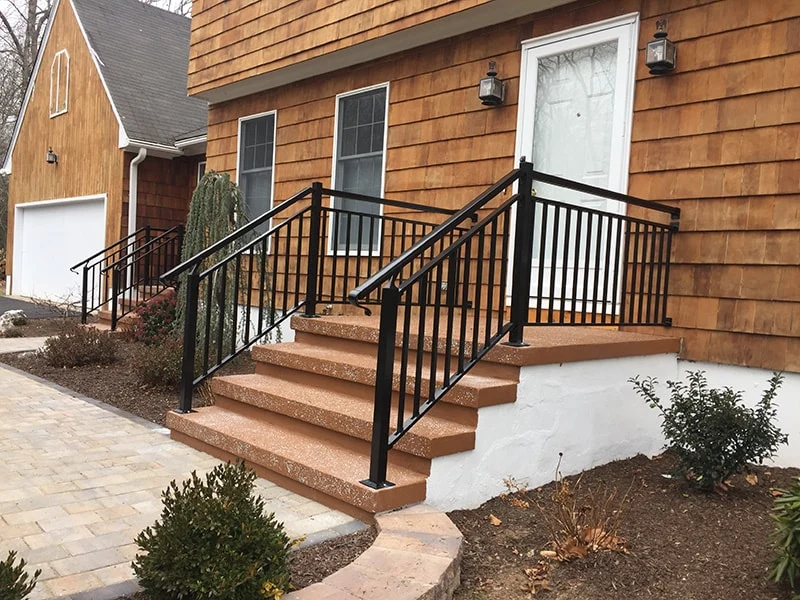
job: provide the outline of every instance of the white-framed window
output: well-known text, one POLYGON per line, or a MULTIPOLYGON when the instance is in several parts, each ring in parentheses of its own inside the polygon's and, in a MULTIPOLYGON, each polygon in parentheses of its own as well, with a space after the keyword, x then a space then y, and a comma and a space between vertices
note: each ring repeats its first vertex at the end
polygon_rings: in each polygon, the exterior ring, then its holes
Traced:
POLYGON ((200 161, 198 164, 197 179, 197 183, 199 186, 200 181, 206 172, 207 165, 207 161, 200 161))
POLYGON ((66 49, 62 49, 56 53, 51 64, 50 81, 50 118, 66 113, 68 109, 69 81, 69 66, 70 58, 66 49))
MULTIPOLYGON (((239 118, 237 174, 237 181, 241 190, 249 219, 254 219, 272 208, 276 121, 276 110, 264 113, 239 118)), ((258 233, 265 231, 270 227, 268 222, 257 228, 258 233)))
MULTIPOLYGON (((384 185, 389 85, 385 83, 337 95, 336 100, 333 175, 333 188, 348 192, 378 197, 383 197, 384 185)), ((332 251, 339 252, 347 250, 356 251, 360 250, 370 252, 377 251, 381 233, 378 220, 344 214, 331 220, 332 251)), ((362 201, 334 197, 333 204, 334 208, 370 215, 381 215, 381 205, 362 201)))

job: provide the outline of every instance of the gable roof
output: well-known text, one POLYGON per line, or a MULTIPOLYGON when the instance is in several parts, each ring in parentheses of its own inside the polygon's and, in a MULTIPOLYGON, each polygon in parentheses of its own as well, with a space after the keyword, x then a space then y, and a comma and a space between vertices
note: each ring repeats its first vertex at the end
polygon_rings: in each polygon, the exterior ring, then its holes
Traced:
POLYGON ((144 3, 139 0, 71 0, 91 48, 97 57, 99 67, 128 138, 133 141, 172 146, 179 135, 190 130, 205 129, 207 122, 207 102, 187 95, 187 80, 190 40, 190 19, 144 3))
POLYGON ((119 148, 151 146, 177 156, 181 151, 175 144, 188 130, 204 137, 207 125, 207 104, 205 100, 189 97, 186 86, 189 54, 190 19, 135 0, 56 0, 51 11, 33 71, 5 158, 4 170, 10 173, 12 155, 47 45, 56 12, 62 5, 72 7, 120 127, 119 148))

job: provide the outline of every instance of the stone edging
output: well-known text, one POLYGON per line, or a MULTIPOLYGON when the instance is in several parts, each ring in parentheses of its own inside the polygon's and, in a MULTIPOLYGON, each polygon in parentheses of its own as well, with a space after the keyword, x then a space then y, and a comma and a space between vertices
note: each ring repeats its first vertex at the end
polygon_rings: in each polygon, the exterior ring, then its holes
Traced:
POLYGON ((365 600, 381 598, 396 600, 449 600, 460 582, 461 549, 463 536, 446 515, 427 505, 418 505, 398 511, 375 515, 379 534, 373 545, 351 564, 316 584, 285 596, 285 600, 365 600))

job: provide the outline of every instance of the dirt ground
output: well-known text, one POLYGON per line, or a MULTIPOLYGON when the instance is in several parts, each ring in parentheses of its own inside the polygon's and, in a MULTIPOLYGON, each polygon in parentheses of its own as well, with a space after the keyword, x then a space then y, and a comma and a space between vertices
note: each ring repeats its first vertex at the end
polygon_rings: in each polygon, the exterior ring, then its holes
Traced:
POLYGON ((623 505, 618 533, 624 540, 625 553, 605 551, 569 562, 547 561, 542 565, 540 551, 549 549, 549 527, 543 514, 552 514, 552 484, 531 492, 492 499, 476 510, 452 512, 450 516, 465 536, 464 557, 462 564, 462 585, 455 595, 456 600, 519 600, 531 598, 530 583, 538 582, 535 598, 558 600, 734 600, 790 600, 790 593, 766 580, 772 556, 770 541, 775 526, 768 514, 773 504, 772 488, 786 487, 793 476, 800 475, 799 469, 756 468, 757 483, 753 486, 740 476, 733 480, 734 487, 725 495, 693 491, 682 480, 667 479, 661 474, 673 472, 674 460, 670 455, 653 461, 642 456, 611 463, 584 473, 580 489, 617 490, 621 496, 631 489, 623 505), (540 590, 545 580, 550 590, 540 590))

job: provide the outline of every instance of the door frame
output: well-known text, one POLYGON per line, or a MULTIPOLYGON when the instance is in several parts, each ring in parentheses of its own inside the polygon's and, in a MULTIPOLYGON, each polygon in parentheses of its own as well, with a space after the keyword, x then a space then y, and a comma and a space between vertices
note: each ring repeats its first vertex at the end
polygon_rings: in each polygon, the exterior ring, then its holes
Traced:
POLYGON ((12 271, 7 277, 7 295, 17 294, 13 286, 18 285, 19 279, 13 272, 22 262, 23 241, 25 232, 24 225, 26 211, 55 205, 74 204, 102 201, 103 205, 103 245, 106 245, 108 222, 108 194, 104 192, 88 195, 19 203, 14 206, 13 234, 12 271))
MULTIPOLYGON (((523 157, 530 159, 525 149, 532 146, 534 133, 533 124, 536 94, 537 77, 530 77, 530 49, 553 45, 555 53, 585 46, 577 43, 577 38, 586 38, 590 44, 619 38, 612 34, 613 30, 623 27, 628 27, 629 38, 628 75, 624 77, 625 87, 625 100, 615 109, 621 113, 623 128, 620 137, 621 142, 618 164, 613 163, 609 175, 609 189, 626 194, 628 188, 635 84, 636 76, 640 14, 636 12, 552 33, 523 41, 521 48, 521 64, 519 90, 517 109, 517 122, 515 152, 515 167, 523 157)), ((511 218, 510 253, 513 268, 517 211, 514 205, 511 218)), ((506 304, 510 306, 511 300, 512 283, 509 278, 506 291, 506 304)), ((624 214, 624 206, 621 206, 620 214, 624 214)), ((514 191, 518 191, 517 183, 514 191)))

